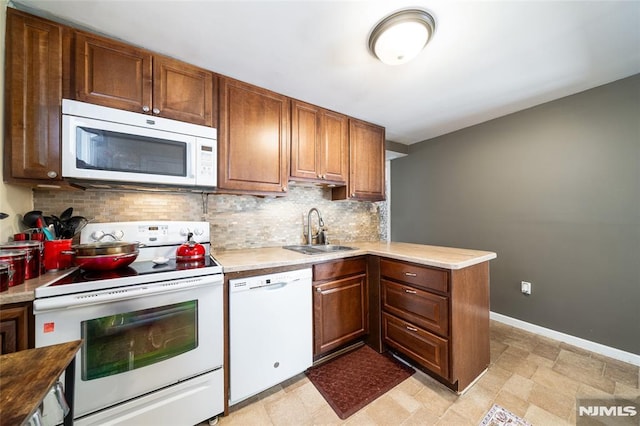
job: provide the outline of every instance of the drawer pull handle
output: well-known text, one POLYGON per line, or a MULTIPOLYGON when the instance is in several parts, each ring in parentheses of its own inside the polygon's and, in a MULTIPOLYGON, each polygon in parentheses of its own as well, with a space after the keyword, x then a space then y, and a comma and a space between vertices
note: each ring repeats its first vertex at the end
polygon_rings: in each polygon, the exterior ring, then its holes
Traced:
POLYGON ((406 272, 405 271, 405 276, 413 277, 417 277, 417 274, 416 273, 406 272))
POLYGON ((408 326, 406 326, 406 329, 412 332, 416 332, 418 331, 417 328, 412 327, 408 326))
POLYGON ((414 294, 418 293, 414 290, 409 289, 405 289, 405 293, 414 294))

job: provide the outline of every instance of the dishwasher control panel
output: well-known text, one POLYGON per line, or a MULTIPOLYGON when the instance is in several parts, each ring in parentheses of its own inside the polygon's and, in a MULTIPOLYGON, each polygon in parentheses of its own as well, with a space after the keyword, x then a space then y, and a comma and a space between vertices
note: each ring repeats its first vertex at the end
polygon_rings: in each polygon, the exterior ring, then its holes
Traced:
POLYGON ((296 281, 308 279, 312 279, 312 271, 310 267, 306 269, 290 271, 279 273, 235 279, 229 281, 231 293, 265 287, 281 285, 292 283, 296 281))

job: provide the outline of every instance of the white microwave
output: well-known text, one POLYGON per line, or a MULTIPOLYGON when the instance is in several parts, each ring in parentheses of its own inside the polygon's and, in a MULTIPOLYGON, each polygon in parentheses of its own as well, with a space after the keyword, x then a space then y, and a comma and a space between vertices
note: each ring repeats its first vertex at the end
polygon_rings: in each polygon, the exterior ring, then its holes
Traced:
POLYGON ((213 128, 65 99, 62 99, 62 176, 71 181, 102 181, 158 186, 215 187, 217 183, 217 130, 213 128))

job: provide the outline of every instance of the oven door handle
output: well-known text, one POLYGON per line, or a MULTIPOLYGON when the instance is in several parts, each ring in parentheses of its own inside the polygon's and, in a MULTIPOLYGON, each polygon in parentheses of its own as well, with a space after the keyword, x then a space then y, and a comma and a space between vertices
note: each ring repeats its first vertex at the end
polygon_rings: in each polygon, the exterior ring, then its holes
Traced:
POLYGON ((33 307, 35 315, 47 311, 63 309, 70 309, 79 307, 125 300, 136 298, 149 296, 162 293, 166 294, 172 292, 208 286, 212 286, 213 282, 209 279, 198 278, 194 278, 183 281, 173 281, 145 284, 86 293, 75 294, 34 300, 33 307))

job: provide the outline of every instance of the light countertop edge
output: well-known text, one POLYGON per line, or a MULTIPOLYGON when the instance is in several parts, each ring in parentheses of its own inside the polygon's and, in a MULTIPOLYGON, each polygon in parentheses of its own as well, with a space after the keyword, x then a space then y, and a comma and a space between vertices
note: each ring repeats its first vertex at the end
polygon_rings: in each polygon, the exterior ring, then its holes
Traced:
POLYGON ((370 254, 435 267, 454 270, 461 269, 497 258, 497 254, 493 252, 458 248, 407 243, 391 242, 344 242, 343 245, 354 247, 355 250, 313 255, 305 255, 278 247, 235 250, 214 252, 213 256, 223 265, 223 272, 228 273, 270 268, 318 263, 331 260, 370 254))
POLYGON ((0 294, 0 305, 33 301, 34 299, 34 290, 39 287, 53 282, 77 270, 77 266, 66 270, 50 271, 45 273, 33 279, 31 279, 22 284, 16 286, 10 287, 5 291, 0 294))
MULTIPOLYGON (((216 260, 222 265, 224 273, 229 273, 299 265, 303 267, 309 267, 313 264, 333 260, 370 254, 423 265, 453 270, 461 269, 497 258, 495 252, 448 247, 396 242, 345 242, 342 244, 356 248, 355 250, 313 255, 307 255, 277 247, 231 250, 212 253, 216 260)), ((33 301, 35 288, 45 285, 73 272, 77 267, 66 270, 46 273, 37 278, 28 281, 20 285, 12 287, 0 294, 0 305, 33 301)))

